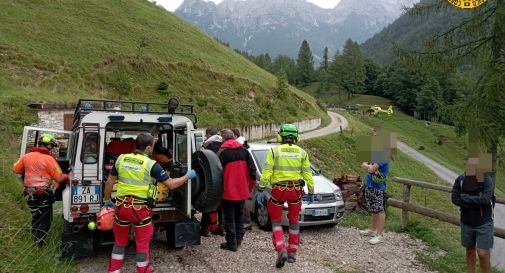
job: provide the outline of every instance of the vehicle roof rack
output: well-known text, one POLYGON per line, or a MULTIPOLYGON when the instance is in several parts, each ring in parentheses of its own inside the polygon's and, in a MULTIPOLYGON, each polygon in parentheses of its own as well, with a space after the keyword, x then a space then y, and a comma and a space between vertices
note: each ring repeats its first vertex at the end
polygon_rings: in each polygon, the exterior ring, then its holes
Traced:
POLYGON ((140 113, 147 114, 159 114, 182 115, 190 118, 196 127, 197 117, 192 104, 179 104, 177 108, 173 109, 170 109, 169 102, 165 103, 137 101, 116 100, 100 99, 79 99, 74 112, 74 117, 73 124, 74 128, 79 125, 80 121, 86 114, 97 111, 106 112, 140 113))

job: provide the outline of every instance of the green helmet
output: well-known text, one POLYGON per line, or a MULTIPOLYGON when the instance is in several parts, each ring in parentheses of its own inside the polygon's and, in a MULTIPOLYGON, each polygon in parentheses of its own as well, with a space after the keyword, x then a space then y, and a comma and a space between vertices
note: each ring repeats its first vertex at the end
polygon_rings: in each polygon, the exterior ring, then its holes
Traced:
POLYGON ((42 134, 42 135, 39 140, 39 145, 46 146, 50 145, 53 146, 53 147, 58 145, 57 142, 52 134, 42 134))
POLYGON ((279 135, 282 137, 292 136, 296 138, 298 138, 299 135, 298 130, 296 126, 292 124, 283 124, 280 128, 279 135))

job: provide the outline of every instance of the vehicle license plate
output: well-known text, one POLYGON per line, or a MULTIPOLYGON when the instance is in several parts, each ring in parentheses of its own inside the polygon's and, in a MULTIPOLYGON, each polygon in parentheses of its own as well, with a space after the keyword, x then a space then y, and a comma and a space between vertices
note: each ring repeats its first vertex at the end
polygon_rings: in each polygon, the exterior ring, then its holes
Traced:
POLYGON ((100 203, 100 187, 98 186, 74 186, 72 189, 72 204, 97 203, 100 203))
POLYGON ((327 209, 316 209, 312 210, 312 216, 318 217, 316 216, 328 216, 329 214, 329 210, 327 209))

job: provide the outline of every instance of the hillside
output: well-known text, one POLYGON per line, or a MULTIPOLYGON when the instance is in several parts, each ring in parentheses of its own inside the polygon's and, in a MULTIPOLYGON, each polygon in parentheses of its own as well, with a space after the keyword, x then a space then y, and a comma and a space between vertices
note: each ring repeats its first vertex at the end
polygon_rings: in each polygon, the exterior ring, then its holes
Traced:
MULTIPOLYGON (((402 112, 396 107, 393 116, 381 115, 375 117, 367 115, 354 115, 355 119, 371 128, 374 127, 385 128, 391 131, 396 132, 399 140, 414 148, 423 154, 457 173, 463 172, 463 160, 468 154, 466 138, 458 135, 455 131, 454 127, 439 123, 419 120, 402 112)), ((390 100, 379 97, 364 95, 359 95, 352 98, 347 104, 358 104, 361 110, 367 109, 371 105, 379 105, 383 106, 394 105, 390 100)), ((496 194, 502 196, 505 194, 505 169, 502 165, 498 167, 496 187, 496 194)), ((505 154, 501 151, 500 158, 504 158, 505 154)))
POLYGON ((52 1, 8 0, 0 2, 0 90, 2 97, 23 95, 33 100, 75 100, 80 96, 88 96, 112 98, 138 98, 164 101, 169 96, 178 96, 185 102, 194 103, 203 125, 245 124, 292 120, 324 115, 309 96, 295 90, 286 98, 275 97, 276 79, 247 60, 165 10, 143 0, 125 1, 119 0, 52 1), (169 85, 167 95, 155 90, 162 81, 169 85))
POLYGON ((178 96, 183 102, 195 104, 200 126, 225 126, 289 121, 326 116, 312 97, 293 88, 286 97, 276 96, 276 78, 239 55, 163 9, 143 0, 107 0, 57 1, 5 0, 0 2, 0 135, 4 141, 0 154, 2 185, 0 189, 0 214, 7 220, 0 222, 0 242, 2 242, 0 272, 47 272, 48 268, 53 272, 75 272, 72 261, 59 261, 62 217, 55 217, 48 246, 41 250, 35 248, 30 234, 30 212, 21 193, 21 185, 10 167, 19 155, 19 136, 24 125, 35 123, 36 112, 25 105, 32 101, 75 101, 81 97, 136 99, 155 101, 166 101, 169 97, 178 96), (168 90, 156 91, 161 82, 168 84, 168 90))
MULTIPOLYGON (((383 63, 391 63, 394 59, 393 45, 403 48, 414 50, 419 49, 423 47, 426 39, 446 31, 453 25, 461 21, 471 13, 467 10, 462 10, 455 8, 450 8, 436 13, 433 13, 428 16, 412 16, 405 13, 380 32, 376 34, 361 45, 361 49, 363 54, 376 60, 383 63)), ((419 3, 425 5, 434 0, 424 0, 419 3)))

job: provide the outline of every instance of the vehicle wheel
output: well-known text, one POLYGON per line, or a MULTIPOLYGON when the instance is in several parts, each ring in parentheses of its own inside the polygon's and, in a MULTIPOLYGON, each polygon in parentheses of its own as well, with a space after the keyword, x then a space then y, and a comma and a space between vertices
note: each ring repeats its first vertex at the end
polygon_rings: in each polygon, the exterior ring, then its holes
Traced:
POLYGON ((256 204, 255 212, 256 216, 256 221, 260 229, 267 231, 269 231, 272 229, 271 222, 267 209, 267 207, 260 204, 256 204))
POLYGON ((194 152, 192 159, 192 166, 198 175, 195 179, 192 180, 192 203, 195 209, 201 212, 208 212, 215 211, 221 202, 223 191, 223 171, 221 163, 217 155, 213 151, 207 150, 194 152))

